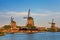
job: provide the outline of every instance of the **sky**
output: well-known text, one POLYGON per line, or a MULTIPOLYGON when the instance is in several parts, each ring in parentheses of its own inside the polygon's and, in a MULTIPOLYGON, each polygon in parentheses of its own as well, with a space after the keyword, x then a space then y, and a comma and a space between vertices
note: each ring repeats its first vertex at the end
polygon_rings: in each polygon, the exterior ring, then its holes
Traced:
POLYGON ((14 17, 14 21, 16 21, 17 25, 21 26, 24 25, 25 26, 27 22, 27 20, 23 18, 26 17, 27 17, 29 8, 31 10, 30 15, 30 16, 34 18, 34 22, 35 26, 40 27, 50 27, 50 24, 49 24, 52 20, 54 17, 54 22, 55 22, 57 27, 60 27, 60 0, 0 0, 0 27, 2 27, 4 25, 9 25, 10 23, 10 19, 12 15, 14 17))

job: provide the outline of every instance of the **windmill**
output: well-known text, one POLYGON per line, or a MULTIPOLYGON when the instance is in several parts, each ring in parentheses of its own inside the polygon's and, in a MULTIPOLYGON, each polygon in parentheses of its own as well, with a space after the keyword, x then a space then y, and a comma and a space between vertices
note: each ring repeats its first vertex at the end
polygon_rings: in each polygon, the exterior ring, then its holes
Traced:
POLYGON ((57 30, 56 26, 54 25, 57 23, 54 23, 54 19, 52 19, 52 23, 50 23, 51 25, 51 30, 52 32, 56 32, 57 30))
POLYGON ((54 19, 53 18, 51 24, 50 22, 51 26, 51 27, 55 27, 54 19))
POLYGON ((11 26, 12 30, 14 28, 16 28, 16 23, 13 19, 15 18, 11 17, 11 26))
POLYGON ((30 15, 30 8, 28 11, 28 17, 23 17, 26 18, 27 18, 27 25, 25 26, 30 27, 34 26, 34 21, 32 17, 30 15))

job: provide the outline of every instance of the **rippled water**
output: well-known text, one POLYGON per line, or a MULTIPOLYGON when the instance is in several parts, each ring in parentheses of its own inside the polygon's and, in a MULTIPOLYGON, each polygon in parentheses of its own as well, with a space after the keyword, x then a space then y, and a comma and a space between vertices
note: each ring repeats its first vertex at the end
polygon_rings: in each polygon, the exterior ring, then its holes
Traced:
POLYGON ((7 34, 4 36, 0 36, 0 40, 60 40, 60 32, 43 32, 39 33, 29 34, 20 33, 16 34, 7 34))

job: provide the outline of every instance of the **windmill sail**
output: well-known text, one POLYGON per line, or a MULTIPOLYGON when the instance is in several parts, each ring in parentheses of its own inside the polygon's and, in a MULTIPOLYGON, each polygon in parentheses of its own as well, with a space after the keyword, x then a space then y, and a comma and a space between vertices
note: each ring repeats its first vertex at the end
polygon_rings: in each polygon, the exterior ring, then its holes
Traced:
POLYGON ((28 11, 28 16, 26 17, 23 18, 29 18, 30 16, 30 8, 28 11))
POLYGON ((54 19, 52 19, 52 23, 54 23, 54 19))
POLYGON ((30 15, 30 8, 28 12, 28 18, 30 15))
POLYGON ((11 17, 11 22, 12 22, 14 18, 11 17))

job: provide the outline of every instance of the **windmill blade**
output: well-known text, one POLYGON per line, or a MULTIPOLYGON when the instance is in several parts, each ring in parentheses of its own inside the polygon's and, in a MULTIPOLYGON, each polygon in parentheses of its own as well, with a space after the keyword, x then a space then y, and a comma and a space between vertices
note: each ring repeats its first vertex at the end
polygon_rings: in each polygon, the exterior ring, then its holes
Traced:
POLYGON ((30 8, 28 11, 28 17, 24 17, 24 18, 28 18, 30 15, 30 8))
POLYGON ((28 18, 30 15, 30 8, 28 11, 28 18))
POLYGON ((24 19, 27 18, 29 17, 24 17, 24 19))
POLYGON ((11 20, 12 22, 14 18, 11 16, 11 20))
POLYGON ((54 19, 52 19, 52 24, 54 21, 54 19))

